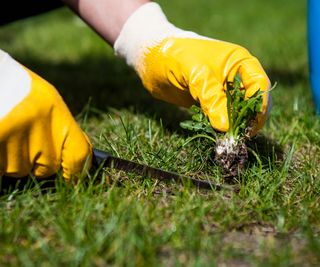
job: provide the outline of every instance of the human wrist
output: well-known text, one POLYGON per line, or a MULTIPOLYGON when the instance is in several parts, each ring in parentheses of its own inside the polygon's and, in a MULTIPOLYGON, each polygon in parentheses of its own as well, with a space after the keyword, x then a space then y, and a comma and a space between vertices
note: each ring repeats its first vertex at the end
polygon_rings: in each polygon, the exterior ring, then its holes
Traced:
POLYGON ((112 46, 117 38, 124 24, 128 18, 134 12, 140 7, 145 4, 150 2, 150 0, 83 0, 61 0, 77 14, 95 31, 106 41, 112 46))

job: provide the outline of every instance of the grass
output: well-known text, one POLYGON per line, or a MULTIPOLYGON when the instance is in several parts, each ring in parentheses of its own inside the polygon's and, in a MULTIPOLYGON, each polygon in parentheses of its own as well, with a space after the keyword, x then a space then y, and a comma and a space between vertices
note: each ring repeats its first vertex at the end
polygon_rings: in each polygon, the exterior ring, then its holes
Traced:
MULTIPOLYGON (((247 170, 238 182, 241 186, 239 192, 199 190, 188 185, 161 182, 127 173, 107 170, 103 175, 92 173, 85 183, 74 186, 66 184, 58 176, 54 183, 46 186, 40 181, 32 181, 23 187, 17 188, 2 185, 0 200, 0 266, 320 266, 320 183, 319 179, 320 147, 320 120, 315 116, 308 81, 305 30, 305 5, 303 1, 273 0, 267 2, 243 0, 187 1, 178 0, 173 2, 159 1, 172 21, 179 26, 210 36, 244 45, 260 59, 272 81, 279 84, 272 92, 273 107, 268 121, 262 132, 251 143, 261 161, 260 166, 253 155, 247 170)), ((146 93, 134 72, 127 67, 123 61, 115 58, 111 49, 65 8, 51 13, 0 28, 0 47, 56 85, 79 122, 97 147, 108 150, 118 156, 189 175, 205 177, 209 176, 219 182, 222 178, 219 170, 210 160, 210 148, 206 142, 198 140, 183 146, 189 136, 178 126, 187 116, 186 111, 153 99, 146 93)))

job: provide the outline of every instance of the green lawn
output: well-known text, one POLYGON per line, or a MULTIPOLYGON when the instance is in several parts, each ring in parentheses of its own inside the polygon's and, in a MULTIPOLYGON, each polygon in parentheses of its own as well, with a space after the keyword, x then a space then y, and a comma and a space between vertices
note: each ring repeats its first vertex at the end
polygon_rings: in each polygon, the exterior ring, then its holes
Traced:
MULTIPOLYGON (((175 183, 165 183, 122 172, 106 170, 105 175, 92 174, 85 178, 89 182, 73 186, 66 184, 58 176, 55 185, 44 190, 41 182, 31 184, 19 189, 2 185, 0 200, 0 266, 232 266, 320 266, 320 137, 320 120, 315 116, 308 80, 308 68, 306 44, 306 1, 275 0, 263 1, 213 0, 178 0, 174 1, 160 1, 170 20, 179 26, 212 37, 237 43, 246 47, 261 61, 272 81, 279 84, 272 93, 273 107, 267 124, 251 144, 262 161, 262 167, 252 157, 246 171, 239 180, 240 192, 201 190, 175 183)), ((54 12, 0 28, 0 47, 55 85, 63 96, 76 118, 98 148, 108 150, 119 156, 188 175, 211 176, 218 182, 222 181, 220 172, 210 159, 210 147, 207 142, 194 141, 182 147, 189 135, 179 127, 179 122, 187 117, 185 110, 153 99, 148 94, 133 71, 121 60, 114 57, 112 49, 68 10, 62 9, 54 12)))

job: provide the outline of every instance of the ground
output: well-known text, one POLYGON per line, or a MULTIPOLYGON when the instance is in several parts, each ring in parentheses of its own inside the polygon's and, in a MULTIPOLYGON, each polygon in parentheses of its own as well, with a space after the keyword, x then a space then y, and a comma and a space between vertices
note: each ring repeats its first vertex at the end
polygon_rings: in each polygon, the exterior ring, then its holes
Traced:
MULTIPOLYGON (((0 200, 0 266, 320 266, 320 183, 319 179, 320 153, 320 122, 314 111, 308 79, 308 67, 306 37, 306 1, 274 0, 267 1, 226 0, 207 1, 178 0, 173 1, 159 1, 171 21, 183 28, 195 31, 201 34, 243 45, 258 57, 272 81, 279 83, 272 93, 273 107, 265 127, 250 145, 256 152, 261 162, 252 156, 246 171, 236 182, 240 187, 240 192, 205 190, 199 190, 187 184, 167 183, 127 173, 107 170, 103 175, 96 173, 84 178, 87 182, 73 186, 66 184, 58 176, 54 186, 43 186, 41 182, 29 183, 23 190, 2 185, 0 200)), ((55 85, 62 95, 81 126, 88 134, 96 147, 107 150, 118 156, 196 177, 208 177, 219 182, 223 181, 220 172, 210 159, 210 145, 205 142, 195 141, 183 146, 189 135, 178 126, 188 115, 183 109, 152 99, 144 89, 135 73, 121 60, 114 57, 112 49, 66 8, 45 15, 22 21, 0 28, 0 47, 55 85)))

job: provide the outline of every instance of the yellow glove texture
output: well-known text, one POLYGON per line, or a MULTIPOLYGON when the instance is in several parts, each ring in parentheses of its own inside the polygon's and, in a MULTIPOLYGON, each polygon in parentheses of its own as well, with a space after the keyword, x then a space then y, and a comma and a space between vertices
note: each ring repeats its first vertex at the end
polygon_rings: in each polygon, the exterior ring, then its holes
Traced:
MULTIPOLYGON (((155 3, 150 3, 141 7, 128 19, 115 44, 116 53, 126 58, 127 62, 136 69, 144 85, 155 97, 181 106, 188 107, 195 102, 198 102, 214 128, 220 131, 227 131, 229 127, 227 111, 227 101, 225 91, 227 81, 232 81, 237 72, 239 72, 248 98, 258 90, 267 91, 270 87, 270 82, 265 72, 257 59, 250 54, 246 49, 238 45, 201 36, 191 32, 183 31, 175 27, 167 21, 159 6, 155 3), (131 32, 136 29, 140 32, 137 38, 131 32)), ((263 94, 263 103, 262 112, 256 120, 255 131, 261 128, 265 121, 268 103, 268 92, 263 94)))
POLYGON ((87 137, 80 129, 61 97, 52 85, 18 63, 9 56, 0 50, 0 149, 0 175, 16 177, 22 177, 32 174, 37 177, 46 177, 55 174, 60 168, 65 179, 69 180, 72 175, 77 175, 82 171, 87 159, 89 162, 91 155, 91 145, 87 137))

